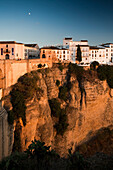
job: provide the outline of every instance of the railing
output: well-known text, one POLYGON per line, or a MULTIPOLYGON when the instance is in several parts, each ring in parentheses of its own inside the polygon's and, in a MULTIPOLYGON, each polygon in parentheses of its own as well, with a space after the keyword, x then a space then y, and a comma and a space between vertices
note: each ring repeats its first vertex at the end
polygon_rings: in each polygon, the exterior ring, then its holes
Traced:
POLYGON ((3 52, 8 54, 9 53, 12 51, 8 50, 4 50, 3 52))

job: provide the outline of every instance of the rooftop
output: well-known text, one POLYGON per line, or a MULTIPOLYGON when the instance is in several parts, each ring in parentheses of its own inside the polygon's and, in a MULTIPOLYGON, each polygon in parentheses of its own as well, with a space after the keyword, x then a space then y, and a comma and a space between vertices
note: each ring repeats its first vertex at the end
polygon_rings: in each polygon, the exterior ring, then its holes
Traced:
POLYGON ((48 47, 43 47, 39 49, 46 49, 59 50, 69 50, 65 48, 60 48, 53 46, 46 46, 48 47))
POLYGON ((25 46, 30 47, 36 47, 38 45, 36 44, 25 44, 25 46))
POLYGON ((72 40, 72 37, 66 37, 68 38, 64 38, 64 40, 72 40))
POLYGON ((96 50, 100 49, 104 49, 104 47, 98 46, 90 46, 90 49, 96 49, 96 50))
POLYGON ((24 43, 20 43, 15 41, 0 41, 0 44, 22 44, 24 43))
POLYGON ((81 42, 88 42, 88 40, 81 40, 81 42))

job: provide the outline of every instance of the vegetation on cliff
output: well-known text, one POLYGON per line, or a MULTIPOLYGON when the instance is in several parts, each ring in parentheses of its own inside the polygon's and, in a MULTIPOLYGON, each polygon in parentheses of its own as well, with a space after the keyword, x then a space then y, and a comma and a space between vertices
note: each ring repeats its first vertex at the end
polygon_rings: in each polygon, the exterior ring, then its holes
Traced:
POLYGON ((69 155, 67 159, 65 158, 61 158, 55 151, 50 149, 51 148, 50 146, 46 146, 44 142, 39 142, 41 141, 34 140, 25 152, 22 153, 16 152, 12 154, 8 157, 4 159, 0 162, 0 169, 3 170, 23 170, 21 169, 28 170, 57 170, 55 169, 64 170, 72 170, 73 168, 76 170, 80 169, 81 170, 85 169, 87 167, 87 163, 84 159, 79 153, 75 153, 74 156, 69 151, 69 155))
POLYGON ((113 88, 113 66, 103 65, 101 66, 99 66, 97 70, 98 75, 99 79, 103 81, 104 80, 106 80, 110 88, 113 88))
POLYGON ((43 93, 43 90, 37 86, 38 75, 36 71, 32 71, 34 72, 28 73, 19 78, 17 84, 14 85, 10 93, 11 97, 12 110, 8 111, 8 120, 9 124, 13 124, 13 123, 15 119, 16 123, 14 135, 15 140, 14 141, 13 150, 21 151, 21 141, 20 137, 21 129, 20 131, 21 127, 19 126, 21 126, 19 122, 20 122, 20 118, 22 119, 24 127, 26 124, 26 101, 31 100, 36 92, 37 97, 38 96, 40 96, 39 93, 43 93))
POLYGON ((55 124, 54 126, 57 132, 57 134, 63 135, 67 129, 68 125, 68 123, 66 122, 68 122, 66 113, 65 109, 61 109, 60 104, 58 100, 59 99, 54 98, 56 99, 49 100, 49 102, 51 110, 51 114, 53 117, 57 117, 58 119, 58 120, 55 124))
POLYGON ((85 158, 85 157, 78 152, 71 153, 71 148, 69 151, 68 157, 66 158, 61 158, 53 149, 52 151, 50 146, 46 146, 44 142, 39 142, 41 141, 34 140, 25 152, 17 152, 13 153, 8 157, 4 158, 0 163, 0 169, 3 170, 47 170, 58 170, 56 169, 63 170, 93 170, 97 169, 100 170, 100 169, 104 170, 108 170, 108 169, 112 170, 113 168, 113 156, 109 156, 102 153, 98 153, 90 157, 85 158))

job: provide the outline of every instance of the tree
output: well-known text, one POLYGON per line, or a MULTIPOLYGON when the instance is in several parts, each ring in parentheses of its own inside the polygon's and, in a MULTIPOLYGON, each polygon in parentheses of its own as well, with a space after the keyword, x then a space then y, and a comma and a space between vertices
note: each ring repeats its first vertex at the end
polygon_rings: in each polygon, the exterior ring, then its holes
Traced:
POLYGON ((93 68, 91 69, 96 70, 96 68, 99 66, 99 62, 98 61, 94 61, 90 64, 90 68, 93 68))
POLYGON ((77 56, 76 60, 80 62, 82 61, 81 51, 80 46, 81 45, 78 45, 77 52, 77 56))

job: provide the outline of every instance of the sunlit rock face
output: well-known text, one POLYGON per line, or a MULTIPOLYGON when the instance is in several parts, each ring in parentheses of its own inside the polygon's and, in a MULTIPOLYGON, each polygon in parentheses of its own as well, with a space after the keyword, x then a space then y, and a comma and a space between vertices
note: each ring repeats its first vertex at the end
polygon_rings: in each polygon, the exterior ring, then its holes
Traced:
POLYGON ((68 118, 68 127, 66 131, 63 136, 57 134, 53 124, 55 124, 54 119, 51 115, 51 111, 48 100, 53 98, 57 98, 59 93, 59 89, 56 84, 56 80, 60 80, 60 86, 67 82, 67 68, 63 69, 62 73, 58 68, 51 68, 48 72, 44 73, 38 73, 39 77, 39 81, 38 79, 37 84, 43 91, 43 93, 40 97, 38 94, 34 94, 34 98, 27 103, 26 118, 26 124, 25 128, 22 124, 21 142, 22 140, 22 149, 25 150, 31 142, 32 140, 37 139, 41 141, 44 141, 47 145, 51 145, 53 150, 54 149, 62 156, 66 156, 70 147, 74 151, 76 146, 81 143, 89 139, 95 132, 97 130, 103 127, 106 127, 113 124, 113 103, 112 90, 111 93, 106 81, 101 81, 96 78, 92 81, 86 79, 82 82, 82 86, 83 92, 80 88, 80 84, 75 76, 71 74, 70 81, 72 85, 69 94, 69 99, 65 102, 62 100, 60 100, 61 104, 61 107, 66 109, 66 113, 68 118))

